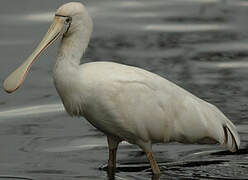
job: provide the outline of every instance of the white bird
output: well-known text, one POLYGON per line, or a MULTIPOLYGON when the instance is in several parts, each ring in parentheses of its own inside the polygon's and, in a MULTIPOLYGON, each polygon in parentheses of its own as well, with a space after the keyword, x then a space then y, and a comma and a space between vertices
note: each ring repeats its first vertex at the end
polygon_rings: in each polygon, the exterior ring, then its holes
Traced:
POLYGON ((24 63, 11 74, 4 82, 4 90, 10 93, 20 87, 31 65, 40 54, 61 35, 63 35, 61 42, 59 46, 54 69, 54 84, 68 114, 72 116, 83 116, 94 126, 107 135, 109 151, 109 158, 108 165, 109 169, 115 169, 116 159, 116 153, 118 145, 121 141, 126 141, 132 144, 136 144, 145 152, 154 174, 159 174, 160 171, 152 151, 152 143, 169 142, 175 141, 185 143, 219 143, 233 152, 239 148, 240 144, 240 139, 235 126, 217 107, 195 96, 182 88, 158 75, 139 68, 110 62, 97 62, 87 63, 80 65, 80 60, 89 43, 92 30, 92 21, 87 9, 80 3, 76 2, 72 2, 63 5, 57 10, 52 24, 40 43, 35 50, 24 63))

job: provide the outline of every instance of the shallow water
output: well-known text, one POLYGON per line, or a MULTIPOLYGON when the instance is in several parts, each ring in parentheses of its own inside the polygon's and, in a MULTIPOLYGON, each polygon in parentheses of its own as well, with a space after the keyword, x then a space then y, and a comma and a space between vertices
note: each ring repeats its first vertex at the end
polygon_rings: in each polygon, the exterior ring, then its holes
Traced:
MULTIPOLYGON (((203 99, 216 105, 237 125, 242 141, 241 150, 235 154, 229 153, 216 145, 186 145, 175 143, 154 145, 154 152, 162 172, 160 179, 176 179, 180 178, 205 179, 248 179, 248 155, 247 144, 248 134, 247 112, 248 92, 248 52, 248 28, 247 24, 248 2, 244 0, 158 0, 150 1, 90 0, 82 2, 87 6, 94 21, 94 32, 84 61, 107 60, 137 66, 154 72, 178 84, 203 99)), ((107 174, 105 170, 108 154, 106 139, 104 135, 92 127, 85 119, 71 118, 64 111, 60 100, 53 86, 52 77, 52 67, 54 63, 56 45, 47 50, 34 65, 23 86, 16 93, 9 95, 0 89, 0 179, 16 179, 59 180, 107 179, 107 174)), ((17 0, 3 1, 0 7, 0 18, 2 25, 0 29, 0 46, 1 50, 0 77, 1 81, 29 55, 47 30, 52 19, 54 10, 61 4, 68 1, 38 1, 26 0, 25 3, 17 0)), ((135 146, 123 142, 118 151, 118 170, 115 179, 152 179, 151 170, 144 155, 140 149, 135 146)))

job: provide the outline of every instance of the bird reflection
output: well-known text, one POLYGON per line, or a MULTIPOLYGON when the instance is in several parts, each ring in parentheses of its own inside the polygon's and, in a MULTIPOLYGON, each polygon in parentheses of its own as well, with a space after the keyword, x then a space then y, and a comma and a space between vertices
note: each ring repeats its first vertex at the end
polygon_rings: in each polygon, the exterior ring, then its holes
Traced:
MULTIPOLYGON (((116 179, 116 175, 115 172, 116 174, 116 169, 114 169, 108 168, 106 172, 107 172, 107 174, 108 180, 115 180, 116 179)), ((160 178, 160 174, 152 174, 151 179, 152 180, 159 180, 160 178)))
MULTIPOLYGON (((113 174, 109 174, 108 172, 108 180, 115 180, 115 173, 113 174)), ((151 180, 159 180, 160 175, 156 174, 157 175, 152 175, 151 180)))

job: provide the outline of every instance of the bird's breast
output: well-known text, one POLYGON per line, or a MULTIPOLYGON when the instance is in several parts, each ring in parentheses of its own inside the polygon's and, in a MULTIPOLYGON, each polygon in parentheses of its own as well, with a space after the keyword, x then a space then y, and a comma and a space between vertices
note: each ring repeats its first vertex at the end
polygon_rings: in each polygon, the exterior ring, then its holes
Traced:
POLYGON ((67 74, 65 70, 62 74, 62 71, 55 71, 54 76, 54 84, 57 91, 62 101, 65 108, 65 109, 70 116, 83 116, 85 111, 85 102, 84 93, 85 91, 81 81, 78 77, 75 70, 75 73, 69 72, 67 74))

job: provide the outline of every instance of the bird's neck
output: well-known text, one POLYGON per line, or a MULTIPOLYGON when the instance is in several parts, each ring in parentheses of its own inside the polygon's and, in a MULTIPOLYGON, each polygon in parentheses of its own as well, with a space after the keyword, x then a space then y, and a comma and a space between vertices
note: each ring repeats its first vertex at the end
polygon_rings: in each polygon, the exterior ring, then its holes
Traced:
POLYGON ((61 96, 63 99, 62 95, 66 93, 68 92, 62 92, 73 87, 73 84, 78 76, 80 61, 80 60, 84 53, 88 45, 90 34, 85 34, 88 32, 73 32, 73 33, 63 37, 60 43, 57 53, 56 62, 53 71, 53 75, 55 86, 58 92, 61 96))
POLYGON ((90 34, 86 32, 82 32, 78 31, 80 32, 75 32, 70 35, 66 36, 63 37, 60 44, 58 49, 57 56, 56 66, 61 66, 59 65, 65 64, 75 66, 79 66, 81 58, 83 55, 88 45, 90 37, 90 34))
POLYGON ((92 21, 89 15, 85 15, 85 16, 76 17, 75 18, 74 24, 70 27, 69 31, 63 37, 60 43, 57 53, 56 61, 54 69, 54 79, 59 78, 64 76, 64 74, 70 75, 74 75, 74 73, 78 71, 77 70, 79 67, 81 58, 83 55, 88 45, 91 36, 92 30, 92 21))

